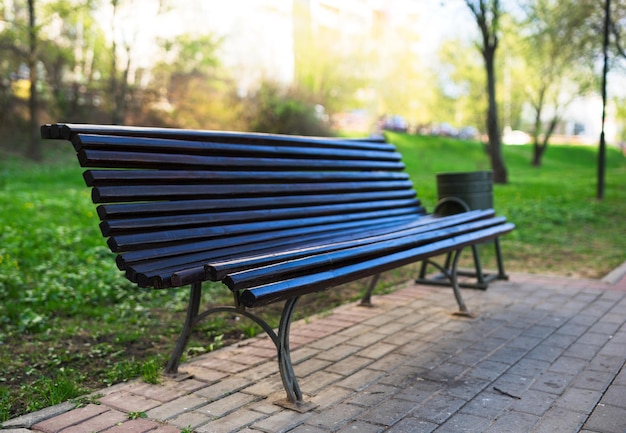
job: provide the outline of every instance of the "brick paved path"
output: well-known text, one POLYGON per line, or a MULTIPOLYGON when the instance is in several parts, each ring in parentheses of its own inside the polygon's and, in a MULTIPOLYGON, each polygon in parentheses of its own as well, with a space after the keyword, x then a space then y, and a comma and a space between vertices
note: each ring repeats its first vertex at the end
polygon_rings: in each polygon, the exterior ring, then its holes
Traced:
POLYGON ((85 433, 94 432, 140 432, 163 433, 185 431, 220 433, 225 432, 342 432, 455 432, 579 432, 626 433, 626 277, 615 285, 597 281, 518 274, 512 274, 511 281, 492 283, 487 291, 463 290, 467 303, 479 317, 470 319, 450 315, 456 306, 450 289, 408 285, 389 295, 374 297, 375 308, 365 308, 352 304, 338 308, 333 314, 293 324, 291 341, 296 374, 307 399, 319 406, 309 413, 297 413, 272 404, 284 397, 272 345, 268 338, 256 338, 194 359, 181 368, 194 376, 179 382, 165 380, 160 386, 134 382, 104 389, 98 403, 71 410, 68 403, 4 423, 7 432, 85 433))

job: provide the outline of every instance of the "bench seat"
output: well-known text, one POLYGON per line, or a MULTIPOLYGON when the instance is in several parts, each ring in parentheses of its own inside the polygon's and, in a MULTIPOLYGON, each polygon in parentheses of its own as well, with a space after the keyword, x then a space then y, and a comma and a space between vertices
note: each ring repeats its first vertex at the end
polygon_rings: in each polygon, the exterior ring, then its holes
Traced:
MULTIPOLYGON (((490 240, 513 230, 514 226, 489 208, 447 216, 428 214, 420 201, 395 146, 380 140, 356 140, 285 136, 267 134, 93 125, 55 124, 41 126, 42 137, 70 141, 75 150, 97 208, 101 231, 125 276, 139 286, 163 289, 192 285, 187 321, 166 371, 174 374, 194 324, 214 309, 198 314, 199 295, 203 281, 222 281, 234 294, 236 310, 258 322, 276 343, 288 401, 298 406, 303 400, 289 361, 288 330, 295 303, 300 296, 380 273, 410 263, 453 252, 490 240), (278 333, 246 309, 285 300, 286 304, 278 333)), ((460 311, 467 313, 453 271, 450 278, 460 311)))

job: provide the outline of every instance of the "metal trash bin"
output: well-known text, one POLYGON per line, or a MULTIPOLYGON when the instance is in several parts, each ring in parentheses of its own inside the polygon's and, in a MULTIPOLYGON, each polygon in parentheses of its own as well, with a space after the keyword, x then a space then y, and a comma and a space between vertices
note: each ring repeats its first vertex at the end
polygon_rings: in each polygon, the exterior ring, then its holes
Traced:
MULTIPOLYGON (((460 172, 440 173, 436 175, 437 184, 438 200, 434 210, 435 214, 446 216, 473 210, 488 209, 493 208, 493 171, 476 171, 474 172, 460 172)), ((483 272, 478 249, 475 245, 471 247, 474 261, 474 271, 459 271, 457 275, 477 278, 475 283, 463 281, 458 284, 463 287, 487 289, 489 282, 495 279, 509 279, 505 274, 498 237, 492 241, 494 245, 498 270, 497 274, 487 274, 483 272)), ((419 276, 416 280, 417 283, 426 284, 447 285, 451 284, 445 274, 451 272, 452 253, 447 253, 444 266, 438 265, 431 261, 423 261, 421 267, 419 276), (435 265, 443 272, 430 278, 426 278, 428 263, 435 265)))

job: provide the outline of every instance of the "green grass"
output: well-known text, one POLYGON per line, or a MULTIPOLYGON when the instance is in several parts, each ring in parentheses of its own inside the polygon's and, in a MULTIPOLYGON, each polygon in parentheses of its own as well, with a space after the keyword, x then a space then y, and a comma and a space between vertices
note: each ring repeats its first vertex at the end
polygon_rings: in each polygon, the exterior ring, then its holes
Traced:
MULTIPOLYGON (((95 210, 69 145, 44 164, 38 165, 15 159, 0 160, 0 365, 0 421, 114 383, 141 376, 149 383, 158 383, 160 370, 174 343, 183 320, 187 290, 159 291, 138 289, 117 270, 114 260, 99 232, 95 210)), ((494 201, 497 212, 516 223, 517 229, 502 239, 506 270, 600 277, 625 260, 624 216, 626 212, 626 160, 618 150, 610 148, 607 157, 606 200, 595 200, 597 149, 590 147, 552 146, 546 152, 543 168, 531 168, 531 146, 504 147, 510 182, 506 185, 496 185, 494 201)), ((483 170, 490 168, 482 144, 448 139, 390 134, 390 138, 403 154, 408 171, 426 208, 432 211, 437 201, 435 174, 439 172, 483 170)), ((204 321, 189 346, 195 354, 209 351, 240 337, 251 336, 258 332, 256 325, 237 321, 227 314, 204 321)), ((305 297, 298 306, 300 317, 352 298, 362 289, 362 285, 305 297)), ((205 292, 205 302, 212 303, 228 302, 232 296, 220 284, 205 292)), ((408 279, 409 273, 399 270, 387 273, 380 285, 387 290, 396 282, 408 279)), ((276 316, 270 308, 269 322, 276 324, 276 316)), ((493 259, 487 249, 485 263, 493 259)))
MULTIPOLYGON (((494 206, 498 214, 503 215, 516 224, 517 229, 502 239, 506 269, 513 270, 593 277, 601 277, 626 260, 626 238, 619 235, 625 232, 626 196, 626 159, 617 148, 609 148, 607 152, 605 200, 596 200, 597 176, 597 147, 567 146, 550 146, 546 152, 542 168, 530 167, 532 147, 528 146, 505 146, 503 150, 509 174, 509 184, 494 186, 494 206)), ((489 169, 488 159, 480 143, 432 137, 416 137, 399 134, 390 134, 389 140, 394 142, 402 153, 409 172, 427 209, 432 210, 437 202, 435 173, 480 170, 489 169)))

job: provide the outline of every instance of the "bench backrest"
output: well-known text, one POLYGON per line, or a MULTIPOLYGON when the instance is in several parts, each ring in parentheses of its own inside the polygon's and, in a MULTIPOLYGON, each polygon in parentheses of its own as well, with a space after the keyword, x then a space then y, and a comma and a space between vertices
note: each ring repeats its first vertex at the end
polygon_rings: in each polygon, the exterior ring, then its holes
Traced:
POLYGON ((84 175, 101 220, 100 228, 111 250, 118 254, 117 263, 130 280, 142 286, 160 288, 186 284, 186 281, 172 280, 172 273, 184 266, 198 271, 189 278, 203 278, 203 265, 209 261, 244 250, 257 253, 270 253, 280 244, 304 245, 369 228, 374 230, 402 219, 414 219, 425 212, 418 199, 398 153, 393 145, 384 142, 284 136, 265 134, 207 132, 157 128, 109 127, 86 125, 47 125, 42 128, 42 137, 71 140, 81 165, 88 168, 84 175))

